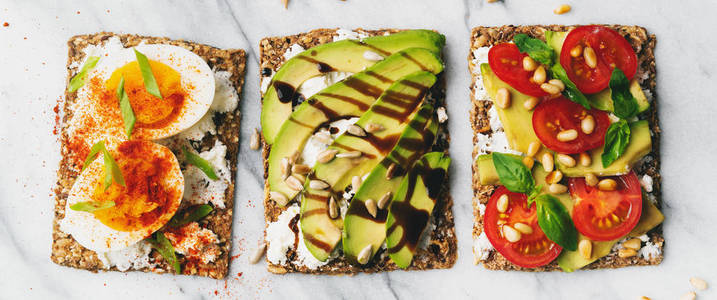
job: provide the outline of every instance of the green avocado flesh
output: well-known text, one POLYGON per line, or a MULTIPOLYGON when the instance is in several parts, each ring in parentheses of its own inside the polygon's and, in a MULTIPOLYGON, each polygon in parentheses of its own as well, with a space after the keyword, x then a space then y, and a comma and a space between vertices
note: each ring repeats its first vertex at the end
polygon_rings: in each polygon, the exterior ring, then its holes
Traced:
POLYGON ((361 41, 353 40, 344 40, 320 45, 307 50, 286 61, 274 76, 263 98, 262 103, 261 125, 264 138, 269 144, 273 145, 283 124, 292 113, 292 102, 297 96, 296 89, 307 80, 328 71, 339 71, 357 73, 377 63, 374 59, 364 57, 367 50, 385 57, 409 48, 422 48, 434 53, 439 54, 445 43, 445 36, 429 30, 409 30, 385 36, 378 36, 366 38, 361 41))
POLYGON ((329 198, 332 192, 341 192, 351 183, 353 176, 361 176, 371 170, 386 156, 396 143, 400 135, 409 124, 408 119, 420 117, 428 120, 433 112, 433 107, 420 110, 420 115, 416 114, 417 108, 423 101, 425 95, 429 89, 436 81, 436 76, 429 72, 420 71, 407 76, 397 81, 387 89, 371 107, 355 124, 362 128, 371 123, 382 125, 386 129, 373 133, 366 132, 365 136, 361 137, 352 135, 347 132, 338 137, 329 147, 343 153, 350 151, 359 151, 363 154, 359 157, 337 157, 326 163, 317 163, 310 178, 324 181, 331 187, 327 190, 317 190, 311 189, 307 181, 302 198, 301 215, 301 221, 302 231, 307 248, 318 260, 325 261, 341 239, 341 230, 328 229, 329 223, 334 224, 336 229, 341 228, 343 223, 339 218, 332 220, 328 213, 329 198))
POLYGON ((358 255, 368 244, 372 245, 371 258, 375 255, 385 239, 385 223, 387 215, 387 209, 379 209, 376 218, 372 217, 368 212, 364 203, 368 198, 377 202, 388 192, 395 193, 403 179, 403 169, 396 171, 394 176, 388 179, 387 174, 388 167, 392 164, 399 166, 410 166, 422 155, 429 150, 434 141, 438 128, 438 122, 432 117, 433 109, 430 105, 426 104, 403 132, 396 145, 386 157, 371 171, 354 196, 350 204, 344 219, 342 244, 345 257, 352 263, 356 264, 358 255))
POLYGON ((573 167, 567 167, 555 159, 555 165, 565 176, 572 177, 580 177, 584 176, 588 173, 592 173, 598 176, 604 176, 625 174, 630 171, 631 166, 644 156, 651 152, 652 147, 651 140, 651 136, 648 122, 644 120, 630 124, 630 139, 627 147, 621 156, 607 167, 603 167, 601 156, 603 152, 603 147, 588 151, 592 159, 591 165, 586 167, 579 164, 573 167))
POLYGON ((403 179, 389 206, 389 211, 386 223, 386 235, 387 251, 392 261, 402 268, 407 268, 411 263, 417 248, 419 240, 430 221, 431 216, 448 169, 451 159, 440 152, 432 152, 424 155, 413 167, 403 179))
MULTIPOLYGON (((586 96, 593 107, 600 110, 614 112, 612 97, 611 99, 611 90, 608 88, 595 94, 587 95, 586 96)), ((636 78, 634 78, 630 83, 630 91, 637 101, 638 105, 638 112, 645 112, 649 107, 649 103, 636 78)), ((558 59, 559 60, 560 55, 563 44, 568 32, 560 32, 546 31, 545 35, 546 37, 546 43, 556 51, 558 59)))
POLYGON ((410 48, 392 55, 365 70, 328 87, 308 99, 299 105, 284 124, 278 134, 276 142, 272 145, 268 160, 268 180, 271 191, 279 192, 292 199, 297 193, 284 182, 281 172, 281 160, 286 157, 290 157, 297 151, 301 153, 308 138, 323 124, 345 118, 363 115, 382 93, 397 80, 415 72, 427 71, 433 74, 439 74, 443 69, 443 64, 441 60, 434 52, 421 48, 410 48))

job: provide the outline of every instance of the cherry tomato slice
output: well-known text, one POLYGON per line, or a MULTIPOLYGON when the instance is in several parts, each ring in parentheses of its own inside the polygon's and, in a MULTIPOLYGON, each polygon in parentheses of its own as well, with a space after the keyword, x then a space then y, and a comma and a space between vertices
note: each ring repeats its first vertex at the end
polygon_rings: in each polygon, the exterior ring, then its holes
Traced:
POLYGON ((508 260, 516 265, 526 268, 533 268, 545 265, 554 260, 562 252, 562 247, 548 239, 538 224, 535 204, 527 208, 527 198, 525 194, 511 192, 501 185, 492 195, 486 207, 484 219, 484 229, 488 239, 496 250, 508 260), (522 233, 519 241, 513 242, 508 241, 503 234, 504 226, 509 226, 516 228, 516 223, 523 223, 531 228, 532 233, 528 234, 522 233), (497 208, 498 199, 503 195, 508 195, 509 203, 507 209, 504 213, 499 212, 497 208))
POLYGON ((586 94, 596 93, 608 87, 612 71, 616 67, 623 71, 629 80, 633 78, 637 70, 638 63, 636 53, 626 39, 616 31, 606 27, 597 25, 580 26, 571 31, 567 36, 562 47, 560 58, 560 62, 571 81, 575 83, 579 90, 586 94), (596 68, 591 68, 586 64, 584 54, 573 58, 570 51, 579 45, 583 49, 589 46, 596 52, 597 64, 596 68))
POLYGON ((595 187, 587 186, 584 178, 569 178, 569 189, 572 197, 576 203, 573 209, 572 217, 578 231, 590 239, 597 241, 608 241, 618 239, 627 235, 638 224, 642 210, 642 195, 639 180, 633 171, 626 175, 610 177, 617 182, 617 189, 613 191, 602 191, 595 187))
POLYGON ((536 135, 545 146, 550 149, 560 153, 573 154, 582 152, 602 146, 604 143, 604 137, 606 132, 610 125, 610 120, 608 114, 602 111, 595 109, 587 110, 582 106, 561 96, 557 98, 544 100, 535 108, 532 119, 533 128, 536 135), (594 130, 589 134, 585 134, 581 128, 581 123, 588 115, 593 117, 595 124, 594 130), (557 136, 561 131, 572 130, 577 131, 578 135, 576 139, 565 142, 558 140, 557 136))
POLYGON ((524 57, 529 55, 521 53, 516 45, 511 43, 501 43, 490 48, 488 55, 489 64, 492 70, 498 78, 504 81, 520 92, 527 95, 538 97, 549 95, 541 89, 539 85, 532 82, 533 72, 524 70, 522 61, 524 57))

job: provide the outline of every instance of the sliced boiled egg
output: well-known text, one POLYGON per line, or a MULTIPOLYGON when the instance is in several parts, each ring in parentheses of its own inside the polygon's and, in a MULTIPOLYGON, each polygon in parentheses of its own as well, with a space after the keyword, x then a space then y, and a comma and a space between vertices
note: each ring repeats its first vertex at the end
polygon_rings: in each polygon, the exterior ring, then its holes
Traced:
POLYGON ((150 45, 141 45, 116 51, 101 59, 96 66, 88 75, 87 83, 78 92, 78 97, 89 101, 92 115, 101 126, 115 128, 114 132, 121 136, 123 121, 116 92, 121 79, 125 79, 124 88, 136 118, 132 138, 137 139, 156 140, 171 136, 192 126, 204 116, 212 104, 215 91, 215 81, 213 72, 205 61, 194 53, 181 47, 169 45, 154 44, 150 45), (162 98, 150 94, 145 87, 145 82, 134 51, 135 49, 147 57, 154 77, 162 98))
POLYGON ((180 205, 183 196, 184 180, 178 161, 169 148, 147 141, 132 140, 117 143, 115 148, 107 147, 121 171, 125 182, 123 186, 114 181, 106 190, 103 186, 104 172, 104 158, 102 153, 78 176, 68 196, 65 211, 65 217, 60 223, 61 230, 72 235, 77 242, 88 249, 99 252, 104 252, 122 249, 132 245, 149 236, 162 227, 173 217, 180 205), (89 212, 72 210, 71 206, 80 202, 91 202, 100 207, 114 201, 114 206, 89 212))

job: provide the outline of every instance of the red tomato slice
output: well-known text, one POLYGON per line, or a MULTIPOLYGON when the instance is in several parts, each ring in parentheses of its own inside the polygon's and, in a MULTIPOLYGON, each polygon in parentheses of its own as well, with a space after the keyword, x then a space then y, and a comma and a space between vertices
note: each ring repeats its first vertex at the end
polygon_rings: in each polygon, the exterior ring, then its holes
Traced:
POLYGON ((535 134, 546 147, 560 153, 573 154, 600 147, 604 144, 604 137, 606 132, 610 125, 610 120, 608 114, 602 111, 595 109, 587 110, 582 106, 561 96, 557 98, 544 100, 535 108, 532 119, 533 127, 535 134), (591 134, 585 134, 581 129, 581 121, 589 115, 595 119, 595 128, 591 134), (578 137, 572 141, 564 142, 558 140, 557 136, 560 131, 575 129, 578 133, 578 137))
POLYGON ((560 62, 571 81, 575 83, 579 90, 587 94, 596 93, 608 87, 612 71, 616 67, 623 71, 630 81, 636 73, 638 63, 636 53, 626 39, 616 31, 606 27, 597 25, 580 26, 571 31, 567 36, 562 47, 560 58, 560 62), (583 48, 590 46, 595 51, 598 65, 594 68, 590 68, 585 62, 584 56, 572 57, 570 51, 579 45, 583 48))
POLYGON ((535 204, 527 208, 527 198, 525 194, 511 192, 501 185, 492 195, 486 207, 484 219, 484 229, 488 239, 496 250, 512 263, 525 268, 533 268, 545 265, 554 260, 562 252, 562 247, 548 239, 538 224, 535 204), (508 225, 515 228, 515 223, 522 223, 532 227, 532 233, 523 235, 517 242, 509 242, 503 235, 503 226, 508 225), (505 213, 500 213, 497 208, 498 199, 505 194, 509 196, 509 204, 505 213))
POLYGON ((501 43, 490 48, 488 55, 489 64, 492 70, 498 78, 507 83, 512 87, 524 94, 537 97, 547 96, 548 94, 541 89, 539 85, 532 82, 533 72, 527 71, 523 69, 523 58, 529 55, 520 52, 517 46, 511 43, 501 43))
POLYGON ((618 183, 616 191, 602 191, 595 187, 587 186, 584 178, 569 178, 569 189, 572 197, 576 203, 573 209, 572 217, 578 231, 590 239, 597 241, 608 241, 618 239, 627 235, 638 224, 642 210, 642 195, 639 180, 633 171, 628 174, 622 176, 610 177, 618 183))

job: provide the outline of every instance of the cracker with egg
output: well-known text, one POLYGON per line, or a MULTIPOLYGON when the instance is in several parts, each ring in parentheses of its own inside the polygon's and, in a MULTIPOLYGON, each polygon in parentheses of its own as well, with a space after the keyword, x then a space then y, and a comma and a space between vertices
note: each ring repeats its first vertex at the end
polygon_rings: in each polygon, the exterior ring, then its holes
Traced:
MULTIPOLYGON (((487 94, 478 92, 483 88, 479 63, 488 63, 478 58, 481 48, 505 42, 512 42, 514 35, 522 33, 545 41, 545 31, 569 31, 577 26, 551 25, 517 26, 506 25, 497 27, 475 27, 471 33, 471 49, 468 59, 472 83, 470 90, 472 106, 470 121, 474 133, 473 164, 473 173, 472 177, 474 224, 473 229, 475 264, 482 263, 485 268, 492 270, 551 271, 561 270, 556 261, 541 267, 529 269, 514 265, 493 249, 484 245, 489 242, 483 233, 483 211, 491 196, 498 186, 492 185, 481 185, 479 176, 480 172, 476 163, 478 156, 486 149, 481 149, 479 138, 491 137, 493 133, 489 111, 493 104, 487 94)), ((661 200, 660 153, 659 149, 660 131, 657 112, 655 60, 654 56, 656 37, 648 33, 646 29, 638 26, 606 25, 625 37, 637 54, 638 60, 638 75, 640 86, 651 100, 649 110, 640 114, 648 121, 652 137, 652 151, 634 169, 638 176, 648 175, 652 178, 651 191, 647 195, 657 208, 662 208, 661 200)), ((641 236, 643 247, 652 247, 650 255, 641 255, 642 251, 638 251, 638 255, 630 257, 618 257, 617 247, 613 247, 609 254, 587 265, 583 269, 617 268, 640 265, 658 265, 663 258, 664 239, 662 233, 662 225, 658 225, 645 235, 641 236)))
MULTIPOLYGON (((182 82, 182 88, 190 97, 185 101, 194 101, 193 97, 211 97, 197 110, 205 113, 185 118, 176 128, 171 128, 164 132, 147 127, 137 126, 133 134, 134 139, 154 139, 154 146, 165 150, 170 149, 184 174, 183 198, 177 207, 172 207, 171 212, 184 213, 195 204, 208 203, 213 206, 213 211, 203 218, 186 226, 176 228, 162 227, 166 237, 178 251, 184 251, 183 255, 177 255, 182 274, 222 278, 227 275, 231 241, 236 173, 239 145, 239 97, 243 83, 246 62, 245 51, 240 49, 222 49, 187 41, 164 38, 102 32, 100 33, 74 36, 68 42, 68 82, 77 75, 89 55, 97 55, 100 60, 115 57, 116 51, 136 47, 153 59, 150 48, 159 48, 168 45, 157 53, 167 53, 166 61, 189 59, 200 61, 200 70, 191 69, 181 70, 173 66, 180 78, 168 79, 164 77, 176 75, 159 74, 152 61, 152 70, 157 76, 160 90, 171 91, 172 87, 163 86, 165 82, 182 82), (186 161, 181 148, 186 148, 211 162, 222 182, 208 182, 186 161), (211 186, 215 189, 201 195, 192 185, 187 187, 192 181, 196 185, 211 186), (197 250, 213 254, 211 258, 191 259, 197 250), (197 249, 199 244, 187 244, 200 240, 212 241, 208 249, 197 249), (204 79, 191 79, 208 73, 204 79), (223 199, 210 201, 209 197, 223 199)), ((60 265, 97 272, 101 270, 170 273, 176 272, 159 253, 143 240, 129 247, 115 251, 97 252, 84 247, 71 235, 62 230, 61 223, 68 214, 66 210, 68 198, 81 170, 81 165, 87 150, 77 151, 77 128, 70 126, 80 117, 78 95, 84 91, 72 92, 67 89, 64 104, 59 113, 62 119, 62 129, 60 136, 62 158, 59 165, 55 201, 51 260, 60 265)), ((154 116, 142 113, 153 108, 160 113, 171 114, 176 110, 172 107, 162 112, 164 103, 146 109, 134 102, 138 123, 154 116)), ((125 92, 132 89, 131 85, 139 79, 130 76, 126 78, 125 92)), ((88 123, 88 127, 101 127, 104 123, 88 123)), ((107 81, 107 85, 117 85, 115 78, 107 81)), ((163 101, 174 101, 168 93, 163 101)), ((115 246, 106 243, 110 250, 123 246, 115 246)), ((146 237, 153 232, 146 232, 138 238, 146 237)), ((78 141, 82 144, 93 143, 96 141, 78 141)), ((188 103, 177 111, 197 103, 188 103)))
MULTIPOLYGON (((265 237, 275 234, 293 235, 294 243, 281 253, 273 253, 271 247, 268 248, 267 257, 268 270, 275 274, 294 273, 303 273, 332 275, 381 272, 400 269, 388 256, 385 249, 376 254, 381 256, 365 266, 358 266, 350 263, 342 253, 328 262, 316 265, 304 260, 299 248, 304 242, 297 226, 299 208, 296 201, 291 201, 285 208, 270 199, 268 174, 271 146, 262 138, 265 181, 265 197, 264 201, 266 226, 265 237), (272 262, 269 257, 276 255, 281 256, 285 262, 272 262), (284 233, 273 232, 276 230, 284 233)), ((401 31, 394 29, 374 30, 316 29, 309 32, 286 36, 264 38, 260 42, 261 89, 263 98, 273 76, 287 59, 286 54, 293 51, 307 49, 341 39, 359 39, 371 36, 387 35, 401 31)), ((418 249, 408 270, 442 269, 452 267, 457 257, 457 248, 452 210, 453 202, 448 190, 448 180, 444 180, 437 204, 434 208, 430 230, 425 230, 431 233, 424 248, 418 249)), ((432 151, 447 152, 449 139, 445 118, 439 126, 438 137, 432 151)), ((440 75, 438 81, 431 89, 427 97, 433 98, 437 107, 445 107, 443 79, 440 75)), ((303 255, 307 255, 304 247, 303 255)))

